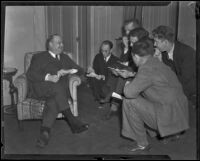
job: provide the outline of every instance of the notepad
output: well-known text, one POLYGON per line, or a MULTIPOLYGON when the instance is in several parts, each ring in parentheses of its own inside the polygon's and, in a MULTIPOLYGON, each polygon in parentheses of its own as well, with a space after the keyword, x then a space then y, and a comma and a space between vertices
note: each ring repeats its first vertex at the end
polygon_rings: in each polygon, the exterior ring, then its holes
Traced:
POLYGON ((112 93, 112 97, 114 97, 122 100, 123 99, 122 96, 114 92, 112 93))

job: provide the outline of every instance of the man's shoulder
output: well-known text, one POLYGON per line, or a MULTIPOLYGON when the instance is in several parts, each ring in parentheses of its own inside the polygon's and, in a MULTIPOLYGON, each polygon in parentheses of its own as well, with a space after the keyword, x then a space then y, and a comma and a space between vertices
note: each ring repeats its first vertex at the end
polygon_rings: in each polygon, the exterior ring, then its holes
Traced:
POLYGON ((117 55, 111 54, 111 57, 112 59, 117 61, 118 60, 120 59, 116 56, 117 55))
POLYGON ((37 53, 32 56, 39 59, 40 58, 42 58, 48 56, 49 52, 48 54, 48 51, 40 51, 42 52, 37 52, 37 53))
POLYGON ((99 59, 103 58, 103 54, 102 53, 98 53, 95 55, 95 59, 99 59))
POLYGON ((195 50, 190 46, 182 42, 178 41, 176 41, 175 44, 175 48, 176 48, 180 51, 184 52, 193 51, 194 53, 195 50))

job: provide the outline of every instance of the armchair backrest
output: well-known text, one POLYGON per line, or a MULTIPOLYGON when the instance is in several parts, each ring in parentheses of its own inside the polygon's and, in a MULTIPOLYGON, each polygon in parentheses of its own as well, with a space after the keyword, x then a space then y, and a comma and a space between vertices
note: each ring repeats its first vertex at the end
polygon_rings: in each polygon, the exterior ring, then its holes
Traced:
POLYGON ((30 65, 32 57, 34 54, 40 53, 43 51, 37 51, 35 52, 31 52, 25 53, 24 62, 24 72, 26 73, 30 65))
MULTIPOLYGON (((30 65, 31 61, 33 55, 39 53, 44 52, 42 51, 38 51, 34 52, 31 52, 25 53, 24 62, 24 73, 26 73, 30 65)), ((64 52, 62 53, 67 54, 72 60, 72 54, 70 53, 64 52)))

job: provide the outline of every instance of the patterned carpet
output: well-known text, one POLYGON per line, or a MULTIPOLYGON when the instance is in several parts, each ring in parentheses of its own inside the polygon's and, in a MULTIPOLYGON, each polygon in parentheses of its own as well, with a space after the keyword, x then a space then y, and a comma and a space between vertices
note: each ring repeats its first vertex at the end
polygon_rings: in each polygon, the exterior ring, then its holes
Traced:
MULTIPOLYGON (((41 122, 38 120, 34 121, 30 120, 23 123, 24 128, 23 132, 19 130, 16 117, 13 115, 4 114, 4 118, 5 124, 2 139, 3 137, 4 148, 3 150, 4 154, 10 154, 6 157, 19 158, 23 158, 25 157, 31 159, 42 157, 48 157, 45 159, 62 158, 68 159, 71 157, 79 157, 78 159, 85 157, 93 157, 94 154, 101 158, 117 157, 117 159, 135 159, 139 156, 120 148, 123 145, 129 145, 133 143, 132 141, 121 137, 120 131, 121 127, 121 122, 119 118, 115 117, 108 121, 101 120, 102 119, 108 108, 98 109, 99 104, 95 102, 90 89, 87 86, 83 85, 78 88, 78 97, 79 117, 81 120, 90 124, 89 130, 80 134, 72 134, 72 133, 68 125, 62 120, 57 120, 52 130, 51 139, 47 147, 43 149, 38 149, 35 145, 39 132, 41 122), (85 155, 87 156, 80 156, 85 155)), ((191 107, 190 110, 190 128, 180 140, 164 145, 156 138, 147 137, 152 147, 149 152, 139 155, 143 159, 155 159, 162 156, 165 159, 196 159, 197 154, 196 141, 196 109, 191 107)))

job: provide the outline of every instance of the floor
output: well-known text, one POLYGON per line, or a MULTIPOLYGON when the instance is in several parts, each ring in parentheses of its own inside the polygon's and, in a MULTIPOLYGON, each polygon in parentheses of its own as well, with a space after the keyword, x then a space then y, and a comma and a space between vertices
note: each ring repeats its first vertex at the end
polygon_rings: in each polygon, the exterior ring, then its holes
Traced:
POLYGON ((5 123, 3 132, 4 154, 10 154, 6 157, 17 158, 21 158, 25 157, 32 158, 45 157, 54 158, 70 158, 77 157, 82 158, 86 157, 101 158, 105 156, 105 158, 114 157, 125 159, 135 159, 138 157, 142 157, 142 159, 156 159, 160 156, 160 159, 167 159, 196 160, 197 156, 196 137, 196 109, 191 107, 190 108, 190 128, 183 136, 180 140, 166 144, 161 143, 157 138, 153 138, 147 137, 152 148, 147 153, 136 155, 123 149, 122 147, 128 145, 132 144, 132 141, 124 138, 120 135, 121 125, 119 118, 115 117, 108 121, 101 120, 107 109, 100 109, 96 107, 100 106, 95 102, 90 89, 87 86, 83 85, 78 88, 79 112, 79 117, 81 120, 90 124, 89 130, 80 134, 72 134, 67 124, 62 120, 57 120, 52 130, 50 142, 46 148, 42 149, 38 149, 35 145, 39 132, 41 122, 39 120, 33 121, 23 121, 24 131, 18 129, 16 117, 13 115, 4 115, 4 119, 5 123))

